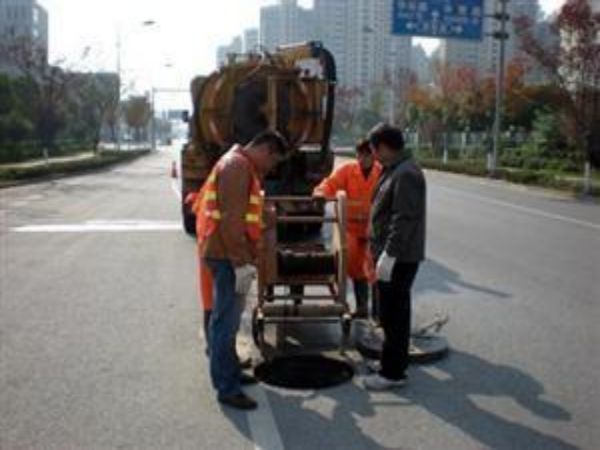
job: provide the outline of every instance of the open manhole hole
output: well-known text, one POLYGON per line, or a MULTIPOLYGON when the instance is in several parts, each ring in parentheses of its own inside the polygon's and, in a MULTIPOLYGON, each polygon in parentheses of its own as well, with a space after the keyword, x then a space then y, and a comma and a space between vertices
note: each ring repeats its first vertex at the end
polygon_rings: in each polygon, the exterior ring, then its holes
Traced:
POLYGON ((295 389, 317 389, 330 387, 344 383, 353 377, 354 371, 351 365, 343 361, 319 355, 297 355, 293 356, 278 357, 260 364, 254 369, 255 376, 263 382, 271 385, 295 389))

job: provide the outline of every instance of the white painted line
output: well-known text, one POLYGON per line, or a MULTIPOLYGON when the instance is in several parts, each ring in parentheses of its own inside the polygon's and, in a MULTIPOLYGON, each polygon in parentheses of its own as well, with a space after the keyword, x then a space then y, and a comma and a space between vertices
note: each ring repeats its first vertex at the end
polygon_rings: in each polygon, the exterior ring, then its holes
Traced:
POLYGON ((113 221, 89 221, 78 224, 47 224, 29 225, 11 228, 11 231, 21 233, 75 233, 98 232, 118 232, 177 231, 181 231, 181 223, 173 221, 123 220, 117 220, 113 221))
POLYGON ((254 450, 283 450, 284 448, 280 435, 278 431, 268 399, 264 390, 259 384, 245 388, 246 392, 257 401, 259 405, 257 409, 248 413, 248 422, 254 445, 254 450))
POLYGON ((464 197, 476 199, 489 204, 506 207, 512 209, 534 215, 551 219, 557 220, 587 228, 591 228, 596 230, 600 230, 600 224, 595 223, 572 218, 570 217, 557 214, 549 213, 539 209, 522 206, 499 200, 492 199, 488 197, 483 196, 466 192, 461 190, 445 187, 436 186, 436 189, 454 193, 464 197))
POLYGON ((177 198, 181 201, 182 199, 182 195, 180 190, 179 189, 176 179, 172 179, 171 182, 171 188, 172 190, 175 194, 177 198))

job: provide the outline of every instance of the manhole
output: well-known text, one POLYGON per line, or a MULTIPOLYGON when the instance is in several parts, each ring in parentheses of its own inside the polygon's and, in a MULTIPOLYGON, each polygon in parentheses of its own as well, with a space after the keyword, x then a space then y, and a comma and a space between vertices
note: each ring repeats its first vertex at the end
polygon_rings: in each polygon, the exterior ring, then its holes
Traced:
MULTIPOLYGON (((417 364, 429 363, 444 358, 449 351, 448 341, 443 336, 431 334, 425 334, 411 337, 409 352, 409 362, 417 364)), ((381 351, 383 337, 381 329, 374 330, 365 328, 359 331, 356 341, 356 348, 364 357, 372 359, 380 359, 381 351)))
POLYGON ((319 355, 297 355, 293 356, 278 357, 260 364, 254 369, 255 376, 263 382, 271 385, 295 389, 318 389, 330 387, 344 383, 353 377, 354 371, 351 365, 343 361, 319 355))

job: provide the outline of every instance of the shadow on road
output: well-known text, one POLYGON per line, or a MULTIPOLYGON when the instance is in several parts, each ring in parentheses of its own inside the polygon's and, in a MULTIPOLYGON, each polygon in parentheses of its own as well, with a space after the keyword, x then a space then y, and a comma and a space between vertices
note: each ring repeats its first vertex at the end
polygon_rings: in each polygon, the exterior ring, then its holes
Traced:
MULTIPOLYGON (((449 358, 437 364, 434 371, 428 370, 427 366, 413 366, 410 371, 410 385, 391 394, 372 394, 356 384, 348 384, 335 388, 315 391, 310 393, 268 388, 267 394, 285 449, 317 448, 324 438, 328 448, 386 448, 369 435, 361 420, 392 413, 403 430, 411 427, 407 422, 415 418, 416 408, 423 409, 485 448, 498 449, 532 448, 549 449, 577 449, 575 445, 521 423, 523 415, 532 415, 531 422, 543 420, 568 422, 572 419, 570 413, 558 405, 544 398, 544 388, 535 378, 517 368, 491 363, 474 355, 454 350, 449 358), (507 411, 507 398, 519 406, 511 405, 507 411), (485 397, 491 398, 493 405, 485 404, 485 397), (516 407, 524 410, 514 417, 516 407)), ((243 413, 223 409, 226 414, 239 431, 253 440, 243 413)), ((431 439, 437 443, 443 436, 437 433, 447 433, 448 428, 442 431, 431 428, 421 432, 436 435, 431 439)), ((386 429, 382 439, 398 436, 399 431, 386 429)), ((396 442, 391 448, 402 449, 402 442, 396 442)))
POLYGON ((398 396, 424 408, 450 425, 460 430, 487 448, 499 449, 522 448, 559 449, 576 449, 577 447, 557 437, 546 434, 517 422, 517 418, 507 417, 508 413, 501 415, 492 410, 494 407, 484 409, 477 404, 473 397, 492 397, 496 399, 511 399, 522 408, 539 419, 554 421, 571 421, 570 413, 558 405, 543 398, 545 393, 543 385, 531 376, 517 368, 492 363, 477 356, 453 349, 449 357, 436 365, 438 376, 429 373, 426 368, 418 366, 411 371, 411 379, 412 383, 408 389, 398 392, 398 396))
POLYGON ((508 298, 512 296, 508 293, 485 287, 485 286, 469 281, 463 279, 460 273, 434 260, 427 260, 421 265, 414 288, 415 297, 431 291, 446 294, 457 294, 464 290, 474 291, 489 296, 497 298, 508 298))

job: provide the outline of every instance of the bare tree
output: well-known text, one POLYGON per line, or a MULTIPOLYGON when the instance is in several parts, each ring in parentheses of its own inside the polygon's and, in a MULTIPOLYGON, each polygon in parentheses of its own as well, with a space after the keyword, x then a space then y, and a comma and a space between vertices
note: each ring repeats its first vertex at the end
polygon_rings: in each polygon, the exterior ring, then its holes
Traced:
POLYGON ((596 167, 600 167, 600 92, 600 13, 593 13, 587 0, 567 0, 554 21, 551 28, 556 37, 549 46, 547 40, 543 42, 535 36, 532 22, 522 17, 517 22, 517 28, 523 51, 529 55, 546 71, 557 88, 564 92, 564 101, 562 105, 562 117, 571 140, 582 150, 586 160, 596 167))

